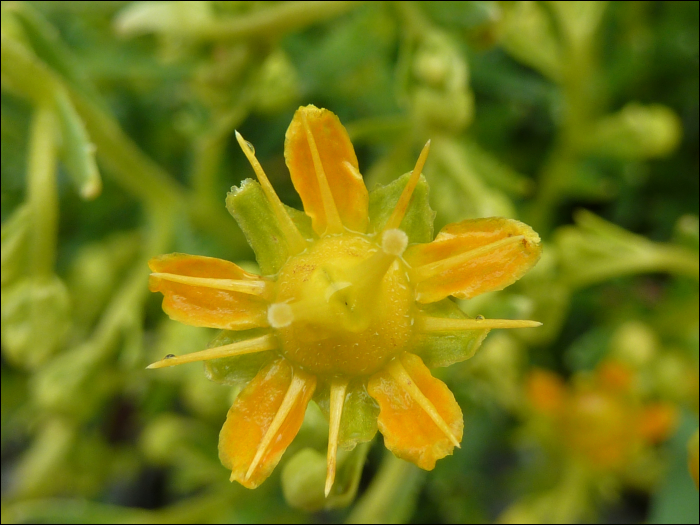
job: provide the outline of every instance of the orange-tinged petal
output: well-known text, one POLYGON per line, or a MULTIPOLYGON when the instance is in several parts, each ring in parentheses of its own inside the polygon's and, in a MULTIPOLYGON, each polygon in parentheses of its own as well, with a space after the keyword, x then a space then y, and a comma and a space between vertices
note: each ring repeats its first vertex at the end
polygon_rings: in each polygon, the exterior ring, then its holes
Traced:
POLYGON ((500 290, 520 279, 538 260, 541 254, 540 238, 530 227, 516 220, 501 218, 471 219, 447 225, 431 243, 411 246, 404 254, 405 260, 413 267, 417 285, 417 300, 422 303, 431 303, 451 295, 464 299, 471 298, 484 292, 500 290))
MULTIPOLYGON (((172 319, 194 326, 200 326, 234 330, 248 329, 267 325, 267 302, 258 295, 180 283, 153 275, 149 279, 149 287, 151 291, 164 293, 163 309, 172 319)), ((247 283, 264 282, 261 277, 247 272, 233 263, 223 260, 209 257, 180 254, 169 254, 153 258, 149 262, 150 269, 159 274, 216 279, 225 279, 247 283)))
MULTIPOLYGON (((399 381, 388 371, 387 367, 371 377, 368 386, 368 392, 379 404, 378 426, 384 437, 386 447, 398 457, 412 462, 426 470, 432 470, 437 460, 453 453, 454 443, 399 381)), ((430 402, 458 442, 462 440, 463 428, 463 419, 461 410, 453 395, 445 384, 432 376, 429 370, 417 355, 405 354, 399 358, 401 364, 415 385, 430 402)))
POLYGON ((305 212, 312 218, 314 229, 320 236, 330 230, 337 232, 337 219, 349 230, 365 233, 368 223, 368 192, 359 171, 356 155, 347 133, 337 116, 328 110, 309 105, 298 109, 286 133, 285 146, 285 158, 294 185, 302 200, 305 212), (324 177, 320 174, 312 152, 315 145, 324 177))
POLYGON ((285 359, 278 359, 261 370, 239 395, 230 410, 220 434, 219 447, 219 456, 223 465, 232 471, 231 480, 235 480, 248 488, 256 488, 270 475, 288 446, 296 435, 303 421, 307 404, 313 394, 316 382, 315 377, 294 369, 285 359), (250 473, 249 469, 264 442, 270 443, 262 452, 258 463, 250 473), (282 423, 273 431, 273 435, 266 437, 271 426, 275 426, 276 419, 282 423), (292 389, 295 381, 300 384, 300 388, 296 389, 292 395, 288 395, 292 389))

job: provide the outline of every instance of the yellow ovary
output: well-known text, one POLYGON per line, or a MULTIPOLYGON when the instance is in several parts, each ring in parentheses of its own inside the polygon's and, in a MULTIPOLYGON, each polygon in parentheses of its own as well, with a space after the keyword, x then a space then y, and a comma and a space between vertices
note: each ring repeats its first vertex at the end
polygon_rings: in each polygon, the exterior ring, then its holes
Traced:
POLYGON ((414 322, 414 290, 409 280, 407 267, 396 254, 391 237, 383 248, 366 236, 350 233, 323 237, 309 250, 290 259, 280 272, 275 288, 274 311, 283 303, 286 321, 290 315, 294 320, 275 329, 283 353, 291 361, 316 374, 328 376, 352 376, 373 374, 404 348, 412 335, 414 322))

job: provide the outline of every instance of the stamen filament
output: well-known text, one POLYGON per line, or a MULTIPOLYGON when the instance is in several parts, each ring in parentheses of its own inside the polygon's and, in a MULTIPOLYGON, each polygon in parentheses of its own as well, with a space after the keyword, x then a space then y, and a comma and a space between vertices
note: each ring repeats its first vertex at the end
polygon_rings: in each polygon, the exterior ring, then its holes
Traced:
POLYGON ((300 253, 306 249, 307 242, 301 234, 285 209, 251 148, 238 131, 235 131, 236 138, 243 152, 249 161, 255 172, 257 177, 279 223, 291 251, 295 254, 300 253))
POLYGON ((215 359, 265 351, 275 349, 277 346, 275 339, 270 333, 259 337, 226 345, 216 347, 179 356, 168 357, 159 361, 153 363, 146 367, 148 369, 154 369, 174 366, 187 363, 215 359))
POLYGON ((410 178, 401 195, 390 217, 384 227, 384 230, 399 228, 409 205, 411 197, 419 180, 422 170, 427 159, 430 148, 431 141, 428 140, 421 152, 410 178))
POLYGON ((417 404, 422 408, 438 427, 448 438, 455 447, 461 448, 459 442, 452 432, 450 428, 439 413, 433 404, 422 392, 417 386, 403 366, 397 357, 387 365, 387 369, 390 374, 404 389, 417 404))
POLYGON ((443 331, 469 330, 478 329, 493 329, 526 328, 538 327, 543 324, 537 321, 525 320, 489 319, 458 319, 430 317, 424 317, 420 322, 423 330, 436 332, 443 331))
POLYGON ((325 485, 325 496, 328 497, 334 482, 336 471, 337 449, 340 424, 344 402, 348 384, 347 380, 336 380, 331 383, 330 392, 330 422, 329 437, 327 459, 327 475, 325 485))
POLYGON ((463 264, 475 258, 479 257, 497 249, 520 242, 525 238, 522 234, 502 239, 486 245, 440 260, 415 268, 415 276, 419 282, 431 278, 455 267, 463 264))
POLYGON ((308 124, 306 114, 302 112, 302 119, 308 141, 314 167, 318 184, 326 221, 326 229, 325 234, 342 233, 344 229, 323 167, 314 137, 308 124))
POLYGON ((173 282, 189 285, 216 289, 243 293, 262 296, 269 292, 271 288, 270 283, 262 280, 244 280, 222 279, 189 276, 167 273, 152 273, 151 276, 173 282))
POLYGON ((246 482, 252 475, 275 438, 276 438, 279 430, 287 417, 293 408, 297 400, 302 393, 306 384, 306 380, 301 376, 294 374, 290 385, 280 406, 257 449, 256 454, 245 476, 246 482))

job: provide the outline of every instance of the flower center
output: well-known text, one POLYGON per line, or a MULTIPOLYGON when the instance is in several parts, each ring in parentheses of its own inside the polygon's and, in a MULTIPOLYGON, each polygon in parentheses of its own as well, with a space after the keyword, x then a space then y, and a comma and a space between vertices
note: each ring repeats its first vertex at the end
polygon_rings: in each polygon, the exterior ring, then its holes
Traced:
POLYGON ((406 345, 412 333, 414 321, 414 292, 405 263, 399 258, 407 243, 406 235, 398 230, 389 230, 381 236, 381 246, 366 236, 348 233, 324 237, 306 251, 290 259, 281 270, 275 288, 275 299, 268 312, 268 318, 277 335, 283 352, 287 358, 315 374, 331 376, 347 376, 368 375, 377 371, 406 345))

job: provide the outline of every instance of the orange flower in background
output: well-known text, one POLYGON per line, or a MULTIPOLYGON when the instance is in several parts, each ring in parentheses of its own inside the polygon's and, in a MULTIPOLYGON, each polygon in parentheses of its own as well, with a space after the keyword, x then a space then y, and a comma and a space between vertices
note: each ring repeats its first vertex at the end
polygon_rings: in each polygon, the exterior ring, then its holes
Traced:
POLYGON ((614 361, 608 361, 601 364, 592 375, 576 375, 569 385, 558 375, 544 370, 534 370, 529 374, 526 385, 527 397, 532 407, 549 421, 555 434, 570 453, 582 459, 595 469, 614 470, 622 468, 644 448, 667 439, 676 427, 678 416, 677 408, 669 403, 640 401, 634 390, 634 372, 625 365, 614 361))
POLYGON ((227 261, 199 256, 172 254, 151 259, 150 289, 164 294, 163 309, 172 319, 191 325, 224 329, 206 350, 158 361, 148 368, 158 368, 203 360, 209 378, 243 388, 229 412, 220 435, 219 456, 234 480, 251 489, 259 486, 270 474, 301 426, 308 402, 313 399, 330 420, 326 496, 333 487, 337 448, 350 449, 381 431, 386 445, 394 454, 428 470, 460 444, 463 430, 462 412, 446 385, 431 375, 429 367, 446 366, 472 357, 490 329, 539 326, 532 321, 469 319, 448 296, 467 299, 488 291, 501 290, 522 276, 540 259, 540 237, 524 223, 502 218, 467 220, 446 226, 433 241, 433 213, 427 202, 427 185, 421 174, 430 147, 427 143, 414 170, 388 185, 367 192, 352 145, 338 118, 329 111, 309 106, 298 109, 286 134, 285 157, 293 183, 303 202, 304 214, 281 203, 256 158, 253 147, 235 134, 260 183, 248 179, 228 194, 227 207, 251 243, 263 275, 254 275, 227 261))

